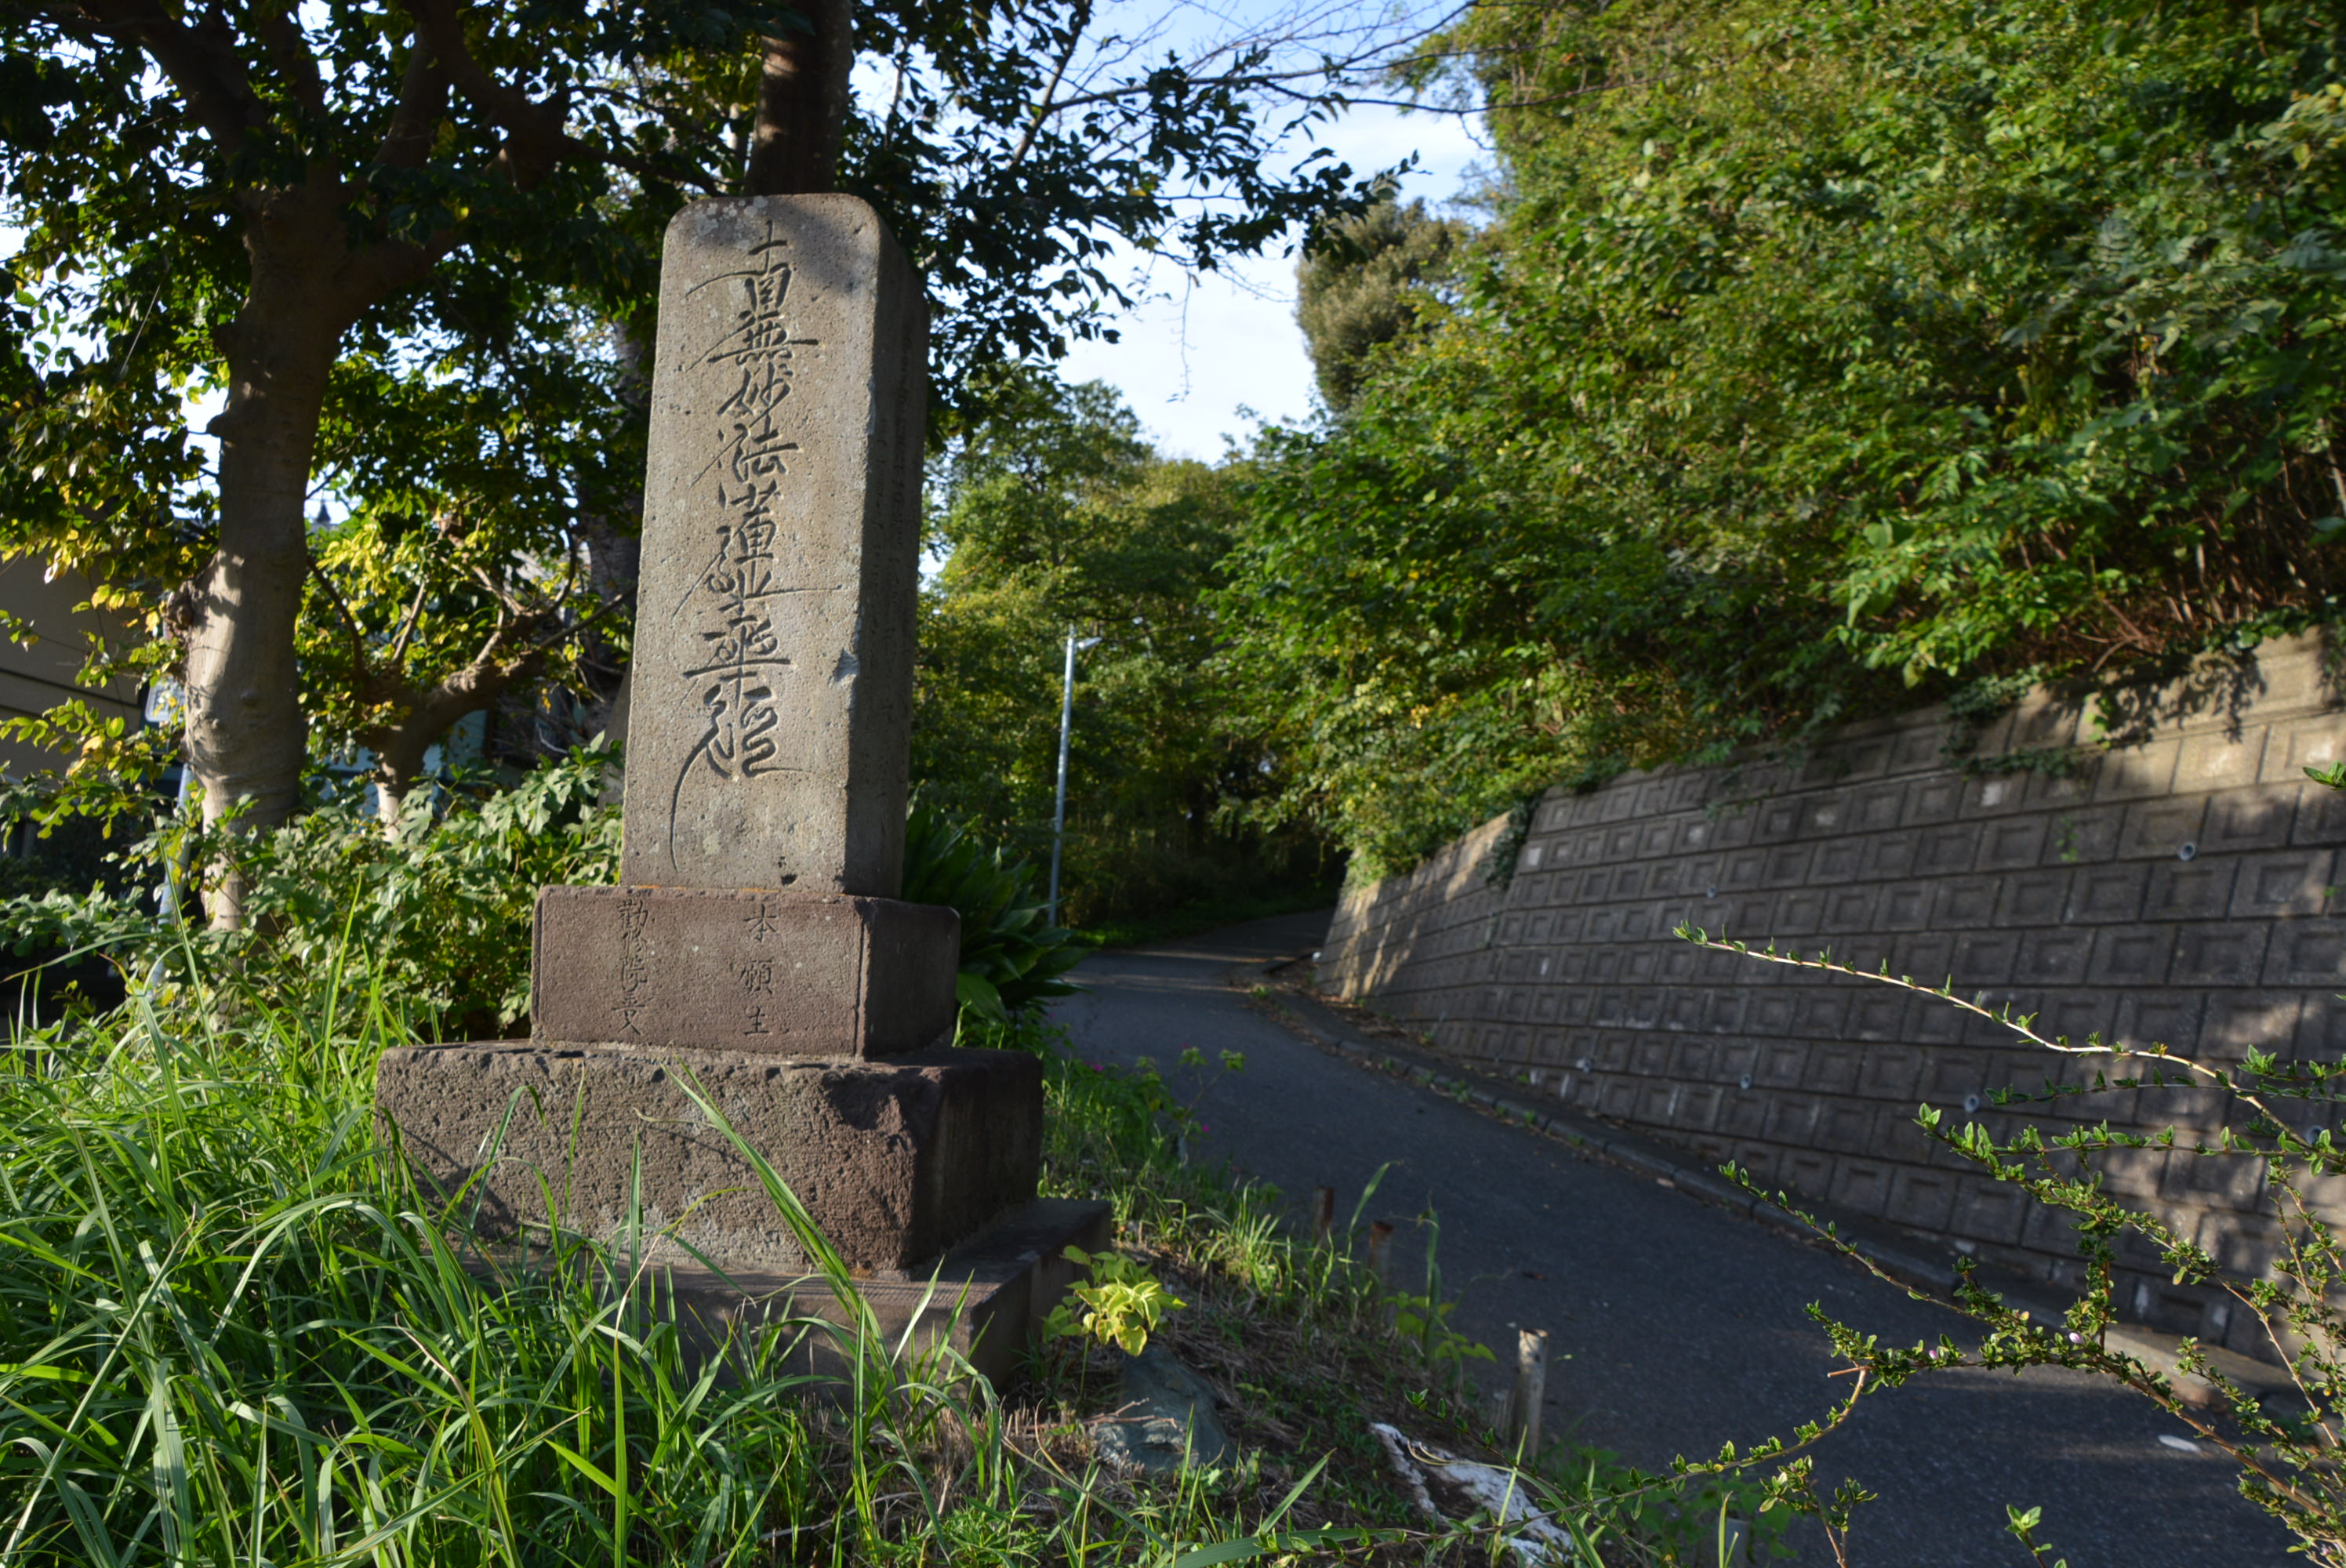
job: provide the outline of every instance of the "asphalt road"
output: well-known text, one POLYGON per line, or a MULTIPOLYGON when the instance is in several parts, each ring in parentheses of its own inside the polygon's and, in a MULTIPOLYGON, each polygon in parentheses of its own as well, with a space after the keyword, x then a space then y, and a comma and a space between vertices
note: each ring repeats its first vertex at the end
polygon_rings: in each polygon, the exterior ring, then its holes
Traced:
MULTIPOLYGON (((1517 1324, 1551 1330, 1548 1427, 1647 1467, 1783 1432, 1824 1412, 1840 1389, 1826 1338, 1803 1310, 1810 1301, 1893 1343, 1964 1332, 1961 1318, 1907 1298, 1831 1254, 1396 1078, 1339 1059, 1249 1008, 1225 978, 1235 962, 1311 952, 1326 929, 1327 913, 1254 922, 1183 942, 1095 953, 1075 974, 1088 989, 1056 1009, 1085 1054, 1122 1064, 1148 1054, 1178 1084, 1182 1047, 1245 1052, 1248 1068, 1204 1090, 1202 1154, 1282 1188, 1296 1216, 1313 1185, 1337 1186, 1340 1222, 1379 1166, 1392 1162, 1369 1217, 1440 1217, 1439 1257, 1463 1330, 1497 1348, 1517 1324)), ((1851 1554, 1858 1565, 2020 1568, 2026 1555, 2004 1531, 2005 1503, 2044 1507, 2041 1532, 2075 1568, 2262 1568, 2291 1562, 2285 1531, 2239 1497, 2221 1455, 2181 1452, 2158 1440, 2185 1431, 2134 1397, 2057 1369, 2023 1375, 1964 1369, 1873 1396, 1817 1451, 1821 1481, 1854 1477, 1880 1497, 1859 1512, 1851 1554)), ((1813 1541, 1803 1560, 1828 1561, 1813 1541)))

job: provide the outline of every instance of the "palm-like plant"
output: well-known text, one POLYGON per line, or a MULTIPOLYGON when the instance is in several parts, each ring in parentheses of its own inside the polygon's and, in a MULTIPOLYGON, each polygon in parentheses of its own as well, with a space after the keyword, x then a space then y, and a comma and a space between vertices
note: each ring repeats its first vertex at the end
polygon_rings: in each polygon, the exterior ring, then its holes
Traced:
POLYGON ((1023 859, 1013 859, 1003 849, 984 847, 969 837, 961 823, 916 800, 908 819, 903 896, 910 901, 952 907, 962 916, 958 993, 965 1021, 972 1013, 985 1023, 999 1024, 1050 998, 1071 994, 1079 987, 1061 977, 1084 956, 1071 931, 1056 923, 1036 887, 1033 868, 1023 859))

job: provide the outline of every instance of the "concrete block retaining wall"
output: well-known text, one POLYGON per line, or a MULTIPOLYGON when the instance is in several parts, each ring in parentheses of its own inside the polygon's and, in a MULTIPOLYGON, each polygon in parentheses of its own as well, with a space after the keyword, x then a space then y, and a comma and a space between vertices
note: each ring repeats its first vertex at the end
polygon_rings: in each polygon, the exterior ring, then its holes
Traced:
MULTIPOLYGON (((2065 1220, 1940 1153, 1912 1125, 1920 1102, 1962 1115, 1999 1085, 2034 1085, 2062 1065, 1995 1025, 1892 987, 1703 951, 1672 934, 1682 921, 1738 940, 1833 955, 2035 1013, 2046 1034, 2108 1034, 2230 1062, 2253 1046, 2336 1061, 2346 1050, 2345 796, 2306 780, 2303 769, 2346 759, 2346 720, 2321 644, 2300 638, 2268 643, 2250 662, 2127 698, 2127 744, 2096 745, 2093 716, 2079 697, 2039 691, 1988 728, 1964 767, 1948 756, 1949 718, 1938 709, 1845 728, 1800 763, 1627 775, 1588 793, 1552 791, 1537 804, 1504 884, 1490 874, 1512 825, 1503 818, 1464 836, 1414 871, 1346 891, 1320 969, 1330 990, 1426 1025, 1436 1047, 1484 1066, 1528 1076, 1540 1091, 1804 1193, 2065 1284, 2077 1278, 2065 1220)), ((2189 1228, 2228 1264, 2254 1270, 2270 1256, 2256 1170, 2181 1153, 2143 1150, 2109 1163, 2112 1190, 2189 1228)), ((2176 1288, 2146 1254, 2121 1284, 2121 1308, 2153 1326, 2257 1351, 2251 1325, 2208 1291, 2176 1288)), ((2210 1129, 2234 1112, 2211 1092, 2168 1091, 2063 1099, 2042 1112, 2051 1118, 2210 1129)))

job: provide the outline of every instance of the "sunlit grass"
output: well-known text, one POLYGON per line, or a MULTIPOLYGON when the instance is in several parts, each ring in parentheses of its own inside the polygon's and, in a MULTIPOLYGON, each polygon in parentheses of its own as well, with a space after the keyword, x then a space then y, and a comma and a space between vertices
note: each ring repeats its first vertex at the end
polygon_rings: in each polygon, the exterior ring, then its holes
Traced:
MULTIPOLYGON (((1158 1483, 1107 1473, 1092 1455, 1084 1422, 1118 1402, 1115 1359, 1097 1349, 1050 1348, 1006 1403, 944 1343, 889 1340, 792 1194, 746 1144, 758 1179, 850 1309, 846 1323, 777 1322, 708 1354, 665 1314, 642 1235, 600 1248, 558 1233, 524 1267, 494 1267, 460 1243, 464 1206, 425 1196, 382 1140, 372 1107, 376 1059, 414 1037, 397 1003, 361 965, 274 973, 267 996, 234 972, 147 991, 113 1013, 38 1029, 20 1023, 0 1064, 0 1564, 489 1564, 1202 1563, 1267 1557, 1479 1562, 1492 1544, 1488 1529, 1439 1527, 1412 1513, 1369 1441, 1367 1421, 1401 1413, 1453 1442, 1473 1441, 1454 1396, 1454 1360, 1393 1335, 1389 1302, 1342 1248, 1300 1244, 1279 1222, 1276 1196, 1177 1163, 1154 1083, 1051 1056, 1048 1189, 1112 1198, 1127 1244, 1197 1304, 1173 1329, 1187 1355, 1246 1386, 1230 1420, 1242 1456, 1158 1483), (806 1335, 833 1339, 824 1358, 807 1356, 806 1335)), ((1029 1023, 1007 1040, 1051 1054, 1047 1033, 1029 1023)), ((1641 1547, 1604 1562, 1664 1562, 1641 1547)))

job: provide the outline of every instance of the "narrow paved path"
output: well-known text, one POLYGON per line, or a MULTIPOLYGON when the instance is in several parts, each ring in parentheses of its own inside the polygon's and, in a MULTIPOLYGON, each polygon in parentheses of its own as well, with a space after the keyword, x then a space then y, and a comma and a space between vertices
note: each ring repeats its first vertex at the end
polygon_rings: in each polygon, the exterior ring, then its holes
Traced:
MULTIPOLYGON (((1327 927, 1325 912, 1250 923, 1193 941, 1093 954, 1076 973, 1089 989, 1056 1009, 1087 1057, 1127 1064, 1148 1054, 1178 1084, 1174 1062, 1184 1045, 1246 1053, 1249 1068, 1206 1089, 1204 1154, 1281 1187, 1296 1213, 1313 1185, 1337 1186, 1340 1220, 1379 1166, 1392 1162, 1370 1216, 1403 1219, 1433 1209, 1440 1217, 1439 1258, 1464 1332, 1497 1347, 1515 1323, 1551 1330, 1548 1425, 1647 1467, 1782 1432, 1824 1411, 1839 1388, 1825 1336, 1803 1311, 1811 1301, 1894 1343, 1962 1331, 1962 1319, 1882 1285, 1836 1257, 1401 1080, 1341 1061, 1249 1008, 1224 978, 1234 963, 1311 952, 1327 927)), ((2134 1397, 2057 1369, 2023 1376, 1966 1369, 1873 1396, 1817 1451, 1821 1481, 1855 1477, 1881 1497, 1859 1512, 1853 1559, 1868 1568, 2023 1568, 2026 1555, 2004 1531, 2006 1502, 2044 1507, 2043 1533, 2076 1568, 2262 1568, 2294 1562, 2280 1527, 2239 1497, 2221 1455, 2180 1452, 2158 1440, 2183 1431, 2134 1397)))

